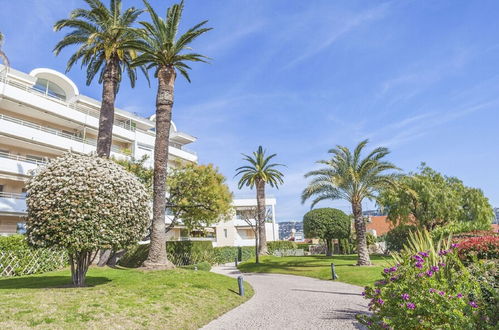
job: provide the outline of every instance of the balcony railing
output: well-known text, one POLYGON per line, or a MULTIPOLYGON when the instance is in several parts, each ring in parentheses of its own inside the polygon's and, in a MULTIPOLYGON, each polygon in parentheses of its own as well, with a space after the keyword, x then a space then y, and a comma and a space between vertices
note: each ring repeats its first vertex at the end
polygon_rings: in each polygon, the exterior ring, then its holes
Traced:
MULTIPOLYGON (((39 90, 28 84, 26 84, 7 78, 3 76, 0 76, 0 82, 4 82, 6 84, 11 86, 22 90, 45 98, 58 103, 62 105, 95 118, 99 118, 101 112, 99 111, 87 106, 85 106, 76 102, 68 102, 56 96, 45 93, 39 90)), ((114 119, 114 125, 118 126, 131 131, 135 131, 135 127, 129 123, 121 121, 114 119)))
POLYGON ((26 193, 20 193, 4 192, 0 192, 0 198, 6 198, 21 199, 25 199, 26 197, 26 193))
MULTIPOLYGON (((0 120, 3 120, 15 123, 20 125, 38 130, 72 140, 80 142, 94 146, 98 145, 97 144, 96 140, 90 139, 85 139, 79 136, 67 133, 60 130, 44 126, 28 121, 22 120, 18 118, 11 117, 0 113, 0 120)), ((119 153, 123 153, 122 149, 112 145, 111 150, 114 152, 119 153)))
POLYGON ((0 157, 19 161, 26 162, 38 165, 42 165, 47 163, 47 161, 43 160, 38 160, 25 157, 27 156, 15 155, 0 151, 0 157))
POLYGON ((216 240, 216 238, 208 237, 179 237, 179 240, 182 241, 212 241, 212 242, 216 240))

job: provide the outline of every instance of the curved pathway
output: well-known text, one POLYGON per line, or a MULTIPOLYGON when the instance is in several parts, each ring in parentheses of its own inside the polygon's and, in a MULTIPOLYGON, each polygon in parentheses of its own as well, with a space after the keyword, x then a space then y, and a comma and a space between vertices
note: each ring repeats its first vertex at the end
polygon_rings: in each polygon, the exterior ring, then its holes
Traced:
MULTIPOLYGON (((357 286, 339 282, 327 281, 305 277, 291 275, 254 273, 244 273, 244 280, 251 284, 255 292, 253 298, 206 325, 203 329, 340 329, 360 329, 364 328, 355 319, 355 314, 367 312, 367 301, 361 296, 362 288, 357 286)), ((229 265, 216 267, 212 271, 221 274, 236 277, 242 274, 235 267, 229 265)))

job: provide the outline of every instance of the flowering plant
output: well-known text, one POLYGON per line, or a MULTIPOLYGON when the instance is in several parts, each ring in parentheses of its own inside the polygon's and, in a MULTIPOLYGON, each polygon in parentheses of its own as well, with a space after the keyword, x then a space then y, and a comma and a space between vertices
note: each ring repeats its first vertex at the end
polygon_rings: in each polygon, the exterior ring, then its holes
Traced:
POLYGON ((388 328, 393 329, 466 329, 485 328, 489 327, 488 318, 485 312, 485 305, 478 282, 457 257, 457 245, 453 245, 446 248, 430 249, 422 251, 406 250, 396 258, 396 264, 384 270, 382 279, 373 286, 366 287, 363 295, 370 300, 369 308, 373 315, 359 315, 358 318, 361 323, 372 329, 388 328))
POLYGON ((79 286, 84 284, 84 276, 98 249, 119 249, 135 243, 144 237, 149 219, 149 197, 146 189, 133 174, 129 173, 121 166, 109 160, 92 155, 82 155, 67 153, 38 169, 28 183, 26 204, 28 208, 27 225, 28 243, 35 247, 54 247, 68 250, 71 263, 74 283, 79 286))
POLYGON ((459 244, 459 255, 461 259, 467 261, 467 262, 471 261, 475 255, 479 259, 499 259, 499 236, 483 236, 481 237, 473 237, 463 240, 459 244))

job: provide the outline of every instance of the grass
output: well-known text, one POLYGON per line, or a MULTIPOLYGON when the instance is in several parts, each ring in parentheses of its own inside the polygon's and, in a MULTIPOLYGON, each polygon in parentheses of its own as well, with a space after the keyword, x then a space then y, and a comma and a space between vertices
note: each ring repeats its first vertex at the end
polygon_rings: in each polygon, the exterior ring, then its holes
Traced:
POLYGON ((87 287, 81 288, 69 287, 71 273, 67 270, 29 276, 0 279, 0 329, 14 329, 32 327, 60 329, 68 329, 147 328, 196 329, 247 300, 253 293, 252 288, 246 284, 246 297, 240 297, 237 293, 238 287, 235 279, 209 272, 180 269, 169 271, 146 271, 130 269, 91 268, 87 275, 87 287))
POLYGON ((338 255, 333 257, 319 256, 277 257, 273 256, 260 257, 260 264, 255 264, 254 259, 240 264, 239 269, 243 272, 272 273, 288 274, 311 277, 326 280, 331 280, 331 263, 335 263, 335 269, 340 281, 361 286, 369 285, 382 278, 381 273, 391 259, 390 257, 383 256, 371 255, 371 260, 374 266, 363 267, 355 266, 357 259, 357 255, 338 255))

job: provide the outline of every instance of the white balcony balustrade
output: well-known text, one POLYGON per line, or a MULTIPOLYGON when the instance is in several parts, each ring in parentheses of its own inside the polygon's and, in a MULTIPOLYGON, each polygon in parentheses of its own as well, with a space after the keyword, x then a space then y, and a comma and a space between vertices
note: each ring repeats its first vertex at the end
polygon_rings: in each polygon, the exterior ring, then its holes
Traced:
POLYGON ((0 213, 26 213, 26 200, 25 202, 26 195, 22 193, 18 193, 0 192, 0 213))

